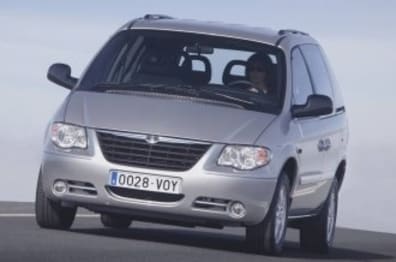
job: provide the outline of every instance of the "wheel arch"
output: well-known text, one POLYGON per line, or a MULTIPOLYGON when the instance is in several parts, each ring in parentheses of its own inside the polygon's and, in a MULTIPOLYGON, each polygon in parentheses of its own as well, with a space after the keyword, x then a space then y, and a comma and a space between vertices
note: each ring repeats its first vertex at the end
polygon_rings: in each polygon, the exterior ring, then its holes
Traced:
POLYGON ((338 165, 337 169, 336 170, 335 176, 338 182, 338 189, 340 189, 344 180, 345 175, 346 171, 346 165, 347 163, 345 159, 343 159, 338 165))
POLYGON ((291 192, 293 190, 295 185, 297 182, 297 176, 298 166, 297 159, 293 157, 288 157, 290 158, 287 158, 282 167, 281 172, 285 172, 288 177, 290 184, 290 188, 291 192))

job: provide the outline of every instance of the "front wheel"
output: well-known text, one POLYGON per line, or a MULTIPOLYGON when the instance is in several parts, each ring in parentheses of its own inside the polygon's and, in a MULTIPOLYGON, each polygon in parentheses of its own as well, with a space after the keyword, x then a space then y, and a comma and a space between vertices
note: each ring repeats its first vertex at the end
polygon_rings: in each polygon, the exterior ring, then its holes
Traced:
POLYGON ((302 224, 300 230, 300 246, 304 249, 310 251, 322 253, 328 253, 333 243, 334 239, 336 223, 338 200, 338 183, 337 179, 334 179, 327 199, 318 215, 314 217, 306 219, 302 224))
POLYGON ((246 229, 246 239, 248 247, 251 250, 258 253, 264 253, 272 255, 279 255, 282 251, 284 243, 287 227, 288 212, 290 201, 289 197, 290 189, 290 183, 287 176, 284 172, 279 179, 278 185, 269 211, 265 219, 260 224, 252 226, 248 226, 246 229))
POLYGON ((42 176, 40 171, 38 180, 36 194, 35 209, 36 221, 39 226, 44 228, 59 229, 69 229, 71 226, 74 220, 77 208, 73 207, 64 207, 59 203, 51 200, 47 198, 43 189, 42 182, 42 176))

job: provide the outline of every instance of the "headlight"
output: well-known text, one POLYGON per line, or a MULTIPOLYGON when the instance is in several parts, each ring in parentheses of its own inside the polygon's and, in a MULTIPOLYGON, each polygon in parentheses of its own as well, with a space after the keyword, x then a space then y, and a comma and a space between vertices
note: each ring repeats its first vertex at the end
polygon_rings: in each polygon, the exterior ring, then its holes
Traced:
POLYGON ((247 146, 231 145, 227 145, 223 150, 217 161, 218 165, 225 166, 229 166, 241 170, 251 170, 265 165, 269 163, 271 159, 271 153, 269 149, 263 147, 247 146))
POLYGON ((51 127, 51 139, 54 144, 59 147, 64 149, 77 148, 87 148, 87 139, 86 132, 85 128, 73 125, 61 123, 54 123, 51 127))

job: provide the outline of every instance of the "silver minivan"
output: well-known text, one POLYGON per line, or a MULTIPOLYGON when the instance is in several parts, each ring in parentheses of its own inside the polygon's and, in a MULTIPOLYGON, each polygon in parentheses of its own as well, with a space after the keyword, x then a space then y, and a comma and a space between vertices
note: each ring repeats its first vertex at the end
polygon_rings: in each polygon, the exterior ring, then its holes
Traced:
POLYGON ((146 221, 179 225, 221 228, 225 226, 240 226, 246 228, 246 245, 253 251, 276 255, 282 252, 287 227, 299 228, 301 247, 310 251, 327 252, 333 243, 337 212, 338 193, 345 174, 348 130, 344 104, 336 81, 323 51, 316 40, 307 34, 296 30, 274 30, 239 25, 178 19, 162 15, 147 15, 127 23, 114 34, 97 54, 80 79, 72 77, 70 66, 63 64, 54 64, 49 69, 47 78, 71 91, 50 122, 46 132, 43 157, 38 180, 36 199, 36 218, 38 225, 45 228, 66 229, 71 228, 78 206, 99 213, 104 226, 121 230, 129 227, 132 221, 146 221))

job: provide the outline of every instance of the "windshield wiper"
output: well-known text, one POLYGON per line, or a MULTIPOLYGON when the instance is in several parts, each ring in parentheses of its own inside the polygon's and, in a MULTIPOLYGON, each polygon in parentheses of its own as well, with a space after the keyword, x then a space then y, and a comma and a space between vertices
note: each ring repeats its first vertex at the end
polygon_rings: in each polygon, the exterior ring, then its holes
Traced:
POLYGON ((163 93, 169 93, 183 95, 196 96, 198 95, 196 90, 190 86, 155 83, 145 82, 147 83, 101 83, 94 86, 93 91, 105 92, 109 92, 134 91, 154 92, 163 93))
POLYGON ((145 83, 140 83, 136 84, 132 83, 101 83, 94 86, 94 91, 114 93, 131 92, 137 91, 140 92, 169 94, 172 95, 180 95, 195 98, 201 98, 207 100, 218 101, 236 105, 243 108, 250 107, 254 106, 257 102, 253 100, 253 101, 248 97, 239 96, 241 95, 239 93, 235 94, 232 92, 227 92, 224 90, 216 88, 215 89, 211 88, 199 87, 190 85, 182 84, 171 84, 153 83, 147 82, 145 83))
POLYGON ((93 86, 94 87, 89 90, 91 91, 102 92, 106 92, 110 90, 116 90, 120 91, 131 90, 135 90, 144 89, 138 85, 133 85, 125 83, 120 83, 102 82, 104 83, 99 83, 93 86))
POLYGON ((199 90, 201 95, 206 96, 210 96, 216 99, 227 99, 228 102, 232 101, 241 105, 245 107, 251 107, 267 105, 268 101, 262 95, 248 92, 249 91, 242 91, 223 88, 210 87, 200 87, 199 90))
POLYGON ((200 89, 199 92, 201 97, 212 98, 216 99, 227 100, 228 102, 232 102, 240 104, 249 105, 255 104, 254 103, 254 102, 238 97, 228 94, 219 92, 215 90, 205 89, 200 89))

